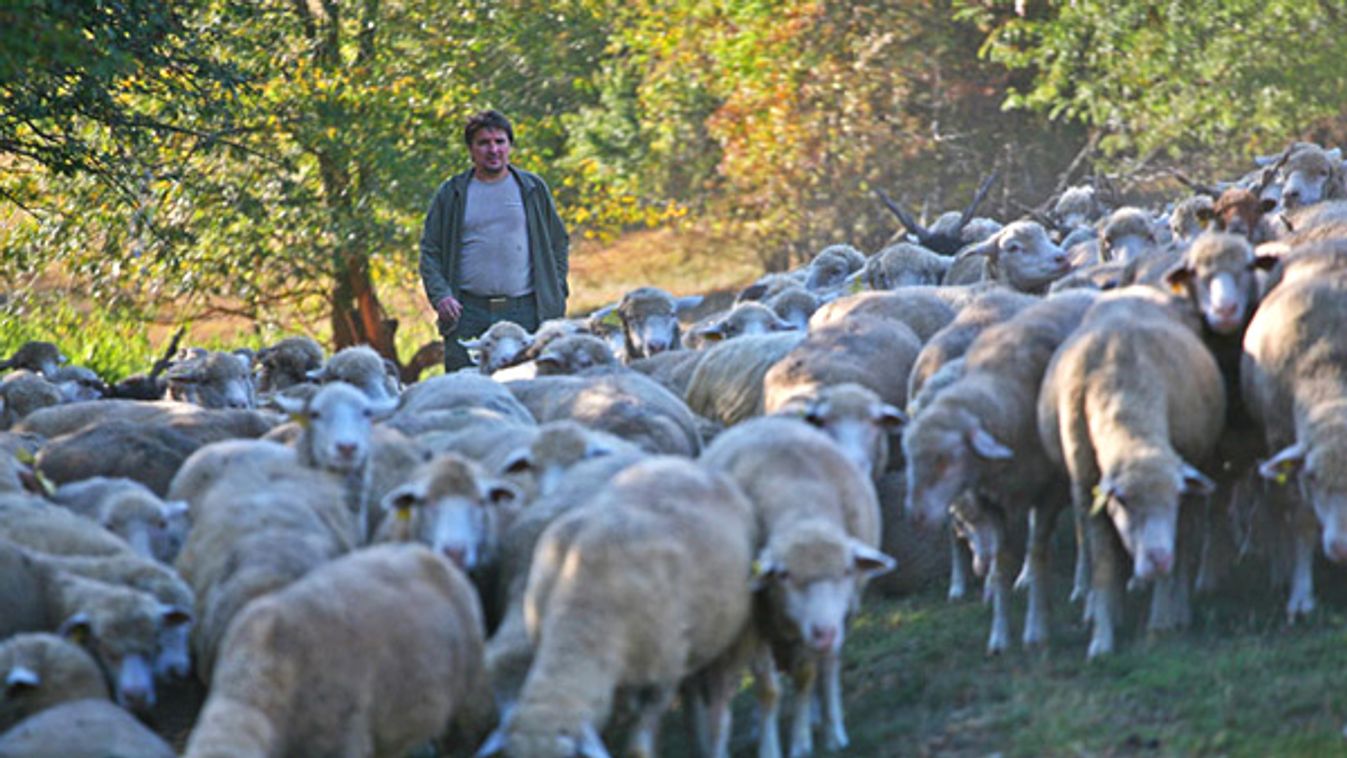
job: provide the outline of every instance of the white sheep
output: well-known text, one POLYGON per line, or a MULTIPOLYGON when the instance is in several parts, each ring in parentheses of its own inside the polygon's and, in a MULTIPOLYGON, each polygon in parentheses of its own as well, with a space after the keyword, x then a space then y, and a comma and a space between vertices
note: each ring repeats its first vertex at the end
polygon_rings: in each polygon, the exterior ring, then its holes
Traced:
MULTIPOLYGON (((789 754, 797 756, 811 753, 810 698, 817 680, 822 687, 824 737, 829 750, 847 746, 840 686, 840 657, 847 619, 858 606, 860 594, 870 577, 893 568, 894 560, 877 549, 881 533, 879 504, 868 474, 853 464, 830 438, 799 420, 766 416, 739 424, 718 435, 700 459, 706 467, 726 473, 748 496, 762 531, 754 575, 764 594, 756 613, 757 624, 775 651, 789 651, 796 693, 789 754)), ((779 755, 775 674, 759 670, 760 755, 779 755)))
POLYGON ((910 401, 920 392, 922 387, 940 367, 962 356, 974 339, 986 329, 1007 319, 1039 300, 1035 297, 1014 291, 997 289, 980 294, 956 314, 952 320, 928 339, 922 346, 912 367, 907 386, 905 404, 910 401))
POLYGON ((1182 321, 1148 288, 1130 288, 1102 295, 1077 332, 1058 349, 1043 381, 1038 406, 1038 427, 1049 458, 1065 466, 1071 478, 1071 498, 1077 517, 1086 519, 1092 584, 1086 612, 1093 628, 1087 656, 1094 658, 1114 649, 1114 627, 1122 610, 1119 540, 1132 560, 1135 580, 1155 582, 1149 627, 1158 630, 1187 624, 1189 568, 1184 542, 1192 539, 1191 526, 1181 526, 1180 497, 1186 494, 1210 495, 1216 485, 1189 462, 1204 463, 1211 454, 1225 421, 1225 394, 1219 368, 1191 325, 1182 321))
POLYGON ((341 349, 329 358, 320 369, 309 372, 308 379, 321 384, 343 382, 358 389, 374 402, 381 404, 397 399, 402 389, 395 366, 368 345, 357 345, 341 349))
POLYGON ((729 426, 763 413, 763 377, 769 369, 804 340, 806 333, 793 331, 768 335, 743 337, 719 343, 706 350, 689 377, 685 395, 688 407, 700 416, 729 426))
POLYGON ((175 758, 175 753, 167 743, 123 709, 100 699, 83 699, 65 702, 31 716, 0 735, 0 755, 75 758, 105 758, 110 755, 143 758, 175 758))
POLYGON ((664 456, 637 463, 623 470, 587 504, 557 517, 539 539, 525 597, 525 621, 538 649, 517 704, 479 754, 488 755, 502 748, 512 755, 545 756, 606 755, 598 734, 612 713, 620 686, 638 686, 650 694, 638 700, 629 753, 655 756, 655 730, 683 679, 700 672, 721 685, 708 699, 711 754, 727 755, 730 698, 737 686, 738 660, 721 660, 749 630, 751 603, 749 576, 756 531, 752 506, 725 476, 707 470, 686 459, 664 456), (725 671, 710 675, 701 670, 714 664, 725 671))
POLYGON ((897 408, 906 402, 908 378, 921 345, 913 331, 899 321, 869 316, 856 315, 834 324, 811 329, 804 339, 770 368, 763 377, 763 412, 771 414, 788 405, 797 397, 815 396, 824 387, 846 383, 854 383, 869 388, 885 402, 897 408))
POLYGON ((941 283, 948 285, 969 284, 981 281, 999 282, 1018 291, 1037 293, 1045 292, 1050 283, 1070 272, 1071 264, 1064 250, 1053 242, 1041 224, 1031 220, 1020 220, 1007 225, 986 240, 963 248, 954 259, 941 283))
POLYGON ((689 296, 676 298, 664 290, 654 287, 640 287, 626 293, 617 304, 600 310, 590 319, 602 321, 606 318, 617 318, 622 328, 624 351, 624 362, 681 347, 681 333, 678 317, 701 303, 702 296, 689 296))
POLYGON ((205 351, 171 365, 166 374, 168 385, 168 394, 171 399, 190 403, 209 408, 252 408, 256 406, 256 391, 252 379, 250 363, 231 353, 205 351))
POLYGON ((446 732, 452 723, 462 726, 464 745, 485 733, 495 715, 483 669, 483 622, 473 587, 448 562, 420 546, 372 546, 331 562, 278 592, 250 603, 241 613, 224 640, 210 693, 184 753, 191 758, 231 758, 274 755, 359 755, 395 757, 446 732))
POLYGON ((0 694, 0 735, 22 719, 66 701, 84 699, 109 699, 108 688, 101 670, 87 651, 65 638, 46 632, 19 633, 0 642, 0 682, 4 682, 0 694))

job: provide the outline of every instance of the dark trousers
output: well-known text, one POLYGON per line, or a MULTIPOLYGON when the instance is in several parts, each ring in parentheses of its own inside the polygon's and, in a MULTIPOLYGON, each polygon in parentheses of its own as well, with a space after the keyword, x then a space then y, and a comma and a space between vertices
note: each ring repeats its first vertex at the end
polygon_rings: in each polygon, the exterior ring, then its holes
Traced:
POLYGON ((465 349, 459 341, 478 337, 493 324, 502 321, 510 321, 518 324, 530 332, 536 331, 539 325, 536 297, 532 294, 513 298, 484 298, 465 293, 460 298, 463 308, 460 318, 452 329, 446 330, 441 319, 440 329, 445 345, 445 372, 449 373, 465 367, 474 365, 465 349))

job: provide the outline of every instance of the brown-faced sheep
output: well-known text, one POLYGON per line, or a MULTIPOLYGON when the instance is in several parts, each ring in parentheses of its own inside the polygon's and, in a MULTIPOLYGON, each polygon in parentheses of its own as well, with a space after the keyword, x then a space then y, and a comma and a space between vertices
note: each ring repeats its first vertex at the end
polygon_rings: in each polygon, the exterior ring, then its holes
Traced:
POLYGON ((1087 614, 1093 628, 1088 653, 1090 659, 1114 650, 1114 627, 1121 614, 1122 564, 1118 541, 1132 558, 1135 579, 1155 582, 1149 628, 1163 629, 1188 623, 1189 547, 1192 525, 1181 526, 1180 499, 1185 494, 1210 494, 1216 485, 1191 464, 1207 462, 1225 422, 1225 393, 1219 368, 1191 325, 1176 319, 1172 310, 1149 295, 1136 296, 1126 289, 1103 296, 1076 333, 1059 348, 1044 378, 1038 405, 1038 425, 1044 448, 1052 460, 1065 466, 1071 478, 1071 498, 1076 514, 1087 522, 1091 585, 1087 614))
POLYGON ((279 592, 252 602, 243 610, 225 638, 210 693, 184 755, 195 758, 283 755, 358 755, 394 757, 443 734, 452 724, 461 727, 465 743, 483 735, 495 716, 483 667, 483 623, 473 587, 446 561, 420 546, 379 546, 362 550, 322 566, 279 592))

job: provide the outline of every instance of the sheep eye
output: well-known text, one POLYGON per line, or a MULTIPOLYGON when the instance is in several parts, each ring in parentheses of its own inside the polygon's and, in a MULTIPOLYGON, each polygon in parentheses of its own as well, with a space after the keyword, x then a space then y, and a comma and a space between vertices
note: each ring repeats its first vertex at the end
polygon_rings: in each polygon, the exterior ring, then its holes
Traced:
POLYGON ((312 410, 308 412, 308 417, 310 421, 319 419, 321 414, 317 410, 312 410))

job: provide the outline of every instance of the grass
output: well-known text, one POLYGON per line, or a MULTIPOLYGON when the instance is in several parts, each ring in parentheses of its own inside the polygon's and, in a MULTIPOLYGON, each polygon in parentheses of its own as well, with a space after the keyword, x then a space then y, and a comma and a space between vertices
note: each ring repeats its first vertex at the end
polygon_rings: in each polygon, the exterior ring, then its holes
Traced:
MULTIPOLYGON (((1316 756, 1347 754, 1343 725, 1347 717, 1347 613, 1341 596, 1323 599, 1328 609, 1296 627, 1287 626, 1280 610, 1285 599, 1279 593, 1247 589, 1268 584, 1257 569, 1244 570, 1234 581, 1245 589, 1197 599, 1192 629, 1151 639, 1139 628, 1146 592, 1131 597, 1115 655, 1086 663, 1087 630, 1078 622, 1079 608, 1065 604, 1069 578, 1056 576, 1053 643, 1046 651, 1014 649, 996 658, 983 653, 991 610, 977 602, 949 602, 940 586, 904 598, 870 598, 854 624, 844 651, 844 689, 851 746, 838 756, 1316 756)), ((752 719, 747 692, 737 701, 736 734, 752 719)), ((735 756, 755 756, 752 740, 740 733, 735 744, 735 756)), ((1321 565, 1320 580, 1341 585, 1342 573, 1321 565)), ((1016 625, 1023 620, 1024 598, 1017 596, 1013 612, 1016 625)))

